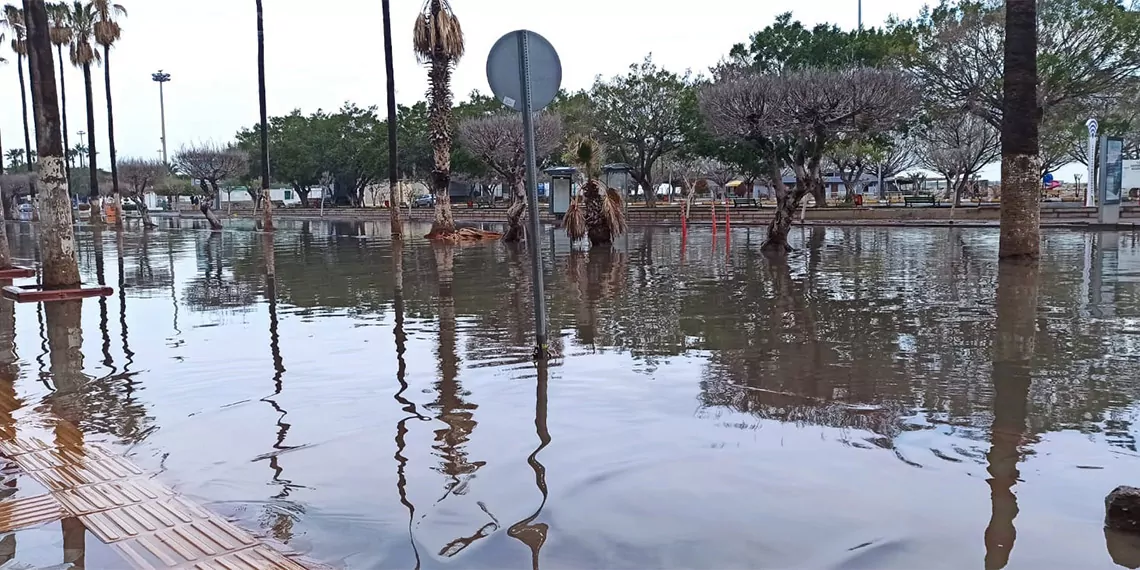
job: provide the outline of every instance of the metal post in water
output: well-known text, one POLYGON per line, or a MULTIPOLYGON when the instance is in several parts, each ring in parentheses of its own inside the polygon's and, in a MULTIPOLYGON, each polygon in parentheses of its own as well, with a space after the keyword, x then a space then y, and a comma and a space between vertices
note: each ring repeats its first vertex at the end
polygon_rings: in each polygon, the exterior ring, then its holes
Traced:
POLYGON ((522 97, 522 116, 524 133, 529 224, 527 241, 531 259, 536 335, 535 358, 542 360, 549 356, 544 288, 543 267, 539 242, 540 229, 536 174, 535 144, 534 140, 527 30, 517 31, 519 60, 519 74, 522 97))

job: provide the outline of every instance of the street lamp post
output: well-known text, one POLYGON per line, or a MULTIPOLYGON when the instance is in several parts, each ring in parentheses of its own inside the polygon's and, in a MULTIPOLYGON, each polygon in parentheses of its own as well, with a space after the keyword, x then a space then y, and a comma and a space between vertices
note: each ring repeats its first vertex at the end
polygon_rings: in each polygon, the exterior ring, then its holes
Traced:
POLYGON ((152 75, 152 80, 159 84, 160 100, 161 127, 162 131, 161 139, 162 145, 162 159, 164 164, 168 164, 167 151, 167 141, 165 123, 164 92, 164 83, 169 82, 171 78, 170 74, 160 70, 152 75))
MULTIPOLYGON (((81 164, 80 168, 86 168, 86 155, 83 153, 77 153, 81 164)), ((81 141, 85 140, 86 131, 77 131, 77 133, 81 141)))

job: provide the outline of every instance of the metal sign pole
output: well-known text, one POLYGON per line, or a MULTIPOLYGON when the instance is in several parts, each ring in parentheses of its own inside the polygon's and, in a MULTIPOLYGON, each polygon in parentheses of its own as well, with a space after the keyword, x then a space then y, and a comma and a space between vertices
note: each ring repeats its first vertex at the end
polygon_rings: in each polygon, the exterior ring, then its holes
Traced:
POLYGON ((517 32, 519 60, 519 76, 522 98, 522 117, 524 133, 529 224, 527 241, 531 256, 532 282, 535 318, 536 337, 535 358, 546 359, 549 353, 548 349, 543 267, 539 242, 540 231, 536 173, 536 158, 533 125, 528 44, 529 31, 521 30, 517 32))

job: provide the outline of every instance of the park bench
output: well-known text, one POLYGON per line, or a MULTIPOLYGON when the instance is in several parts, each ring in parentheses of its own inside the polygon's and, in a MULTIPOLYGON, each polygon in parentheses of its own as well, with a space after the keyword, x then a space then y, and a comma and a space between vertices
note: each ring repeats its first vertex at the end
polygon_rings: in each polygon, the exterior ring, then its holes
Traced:
POLYGON ((494 198, 489 196, 485 196, 477 198, 476 203, 476 208, 494 208, 494 198))
POLYGON ((752 198, 733 198, 733 208, 751 207, 755 208, 759 206, 758 202, 752 198))
POLYGON ((904 196, 904 205, 908 207, 915 204, 924 204, 932 206, 937 206, 938 204, 934 196, 904 196))

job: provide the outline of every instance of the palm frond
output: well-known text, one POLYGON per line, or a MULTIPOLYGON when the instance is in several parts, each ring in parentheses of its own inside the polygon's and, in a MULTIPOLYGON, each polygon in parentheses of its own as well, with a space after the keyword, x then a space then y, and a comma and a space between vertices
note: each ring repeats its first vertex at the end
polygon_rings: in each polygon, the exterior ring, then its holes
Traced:
POLYGON ((461 24, 446 0, 427 0, 416 19, 413 35, 413 45, 418 60, 422 65, 438 57, 445 58, 449 64, 453 64, 463 56, 465 51, 465 41, 461 24))
POLYGON ((607 188, 604 197, 602 207, 603 215, 606 224, 609 228, 613 237, 623 234, 627 231, 627 222, 622 197, 620 193, 613 188, 607 188))
POLYGON ((567 149, 563 157, 564 161, 574 166, 586 176, 588 180, 594 178, 600 170, 600 163, 602 159, 603 150, 600 143, 595 139, 587 135, 576 134, 567 142, 567 149))
POLYGON ((576 196, 571 202, 563 219, 563 227, 568 237, 573 241, 577 241, 585 237, 587 231, 584 210, 581 208, 579 199, 576 196))

